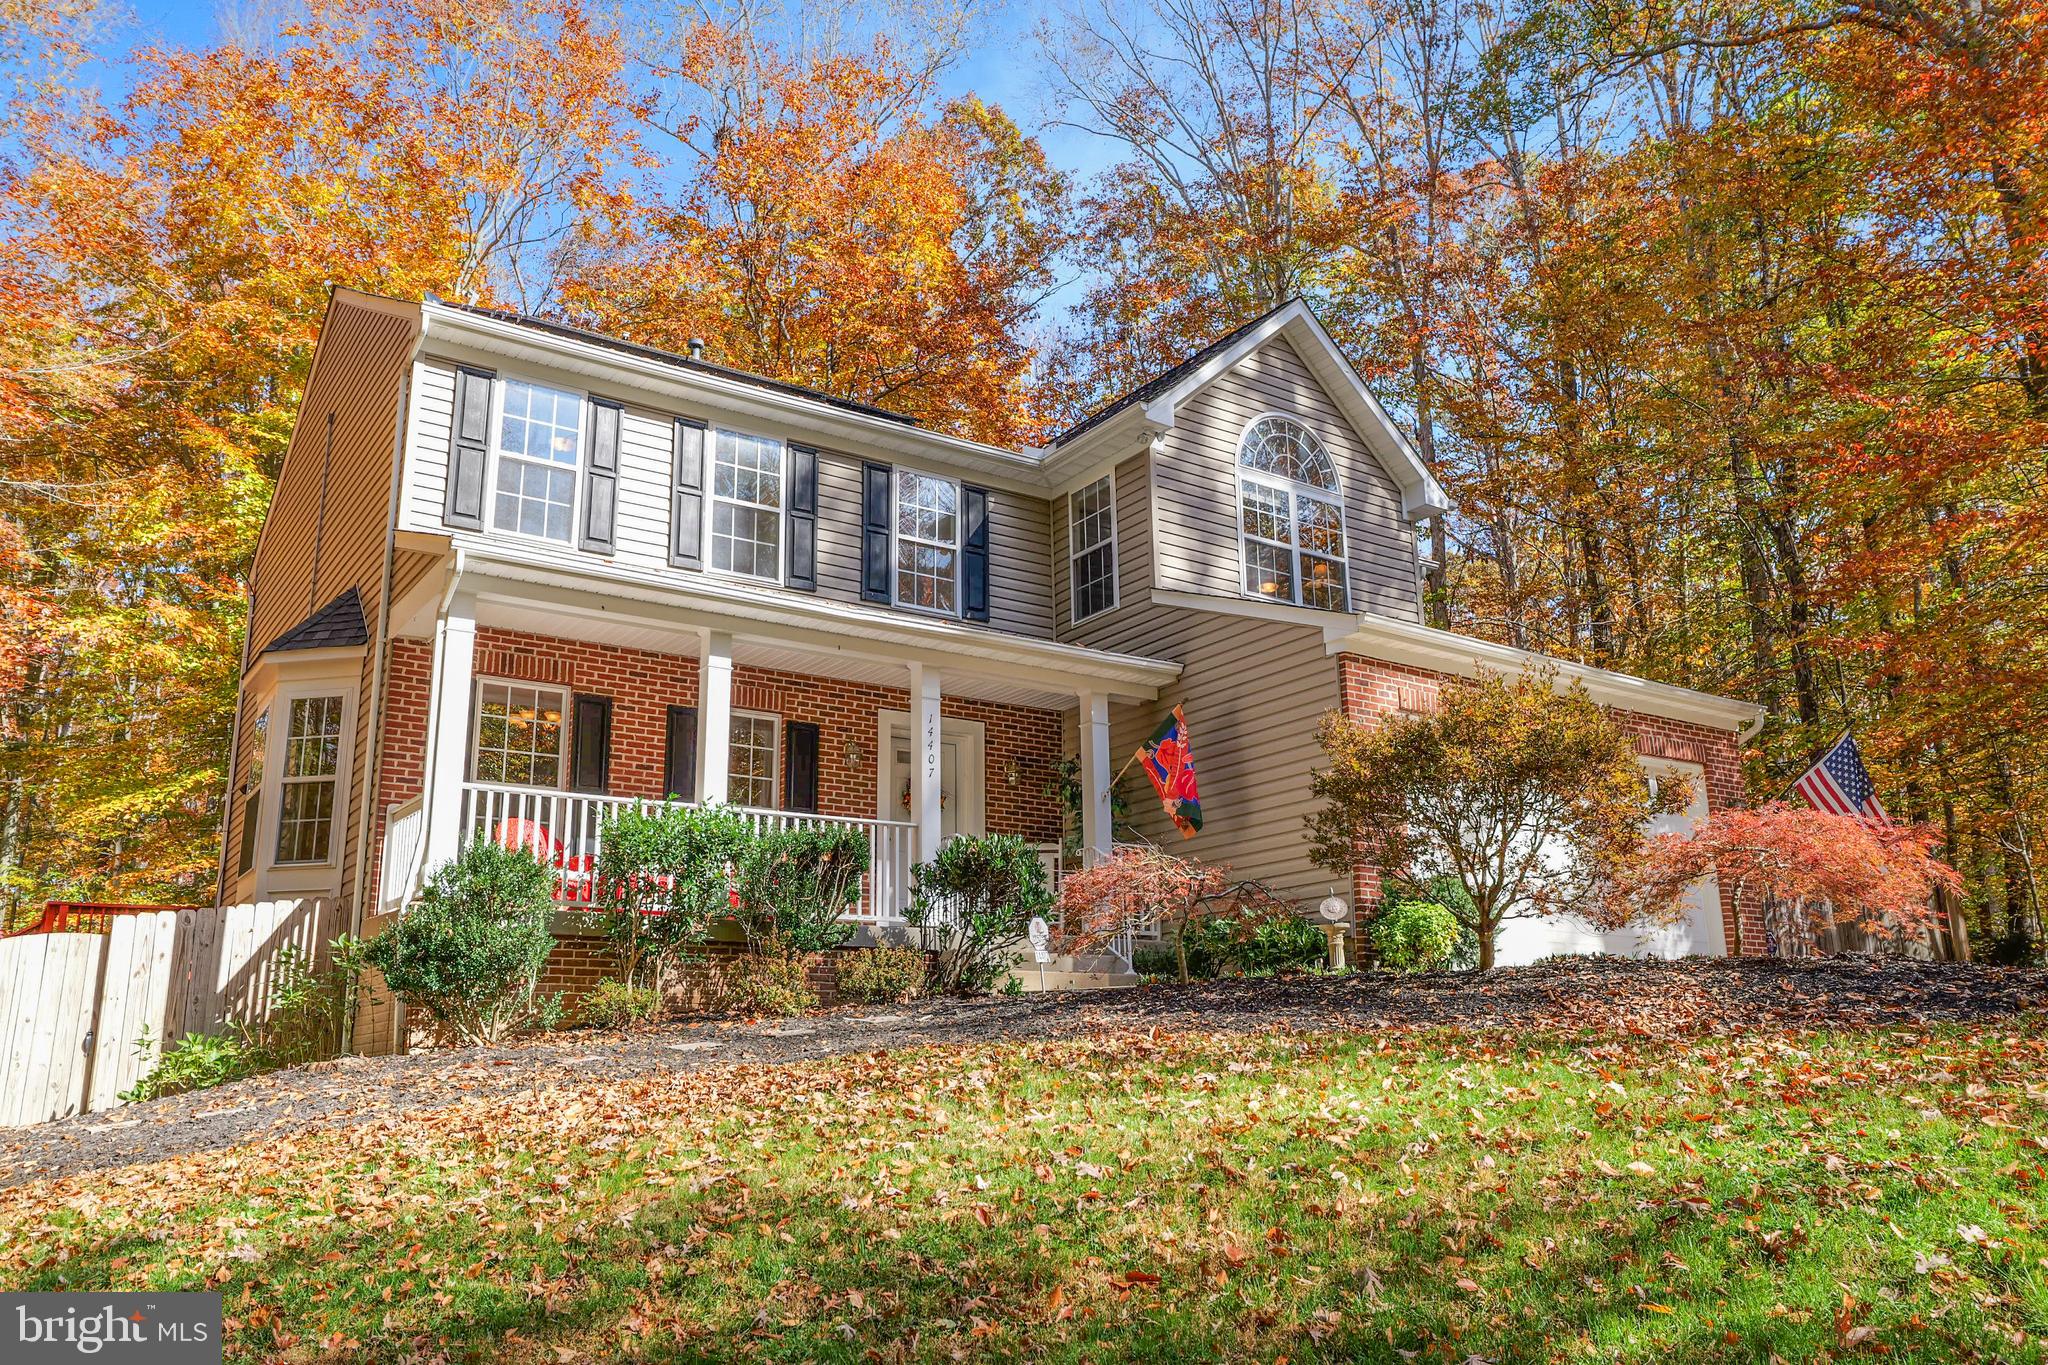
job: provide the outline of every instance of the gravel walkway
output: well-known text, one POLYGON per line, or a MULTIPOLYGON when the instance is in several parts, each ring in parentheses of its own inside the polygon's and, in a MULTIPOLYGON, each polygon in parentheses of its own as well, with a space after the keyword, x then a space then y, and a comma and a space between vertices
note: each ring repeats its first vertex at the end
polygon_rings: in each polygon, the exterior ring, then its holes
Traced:
POLYGON ((1801 963, 1707 959, 1673 963, 1574 958, 1492 973, 1222 981, 1111 992, 1050 994, 839 1011, 791 1021, 700 1023, 626 1035, 574 1032, 545 1036, 512 1047, 340 1060, 279 1072, 209 1090, 8 1132, 0 1141, 0 1186, 231 1146, 279 1133, 368 1123, 492 1094, 739 1063, 782 1064, 881 1049, 1054 1038, 1085 1032, 1155 1029, 1170 1031, 1380 1030, 1446 1027, 1480 1030, 1589 1030, 1596 1034, 1675 1035, 1771 1028, 1876 1027, 1994 1019, 2048 1008, 2048 971, 1842 959, 1801 963))

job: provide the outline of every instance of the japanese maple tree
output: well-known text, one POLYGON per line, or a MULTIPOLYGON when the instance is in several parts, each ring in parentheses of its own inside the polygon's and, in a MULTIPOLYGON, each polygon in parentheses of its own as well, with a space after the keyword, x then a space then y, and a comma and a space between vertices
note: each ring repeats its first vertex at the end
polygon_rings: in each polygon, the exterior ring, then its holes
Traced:
POLYGON ((1774 802, 1757 809, 1718 811, 1689 832, 1662 835, 1648 843, 1643 858, 1620 877, 1610 893, 1604 918, 1614 924, 1637 919, 1670 920, 1681 914, 1685 891, 1704 876, 1715 875, 1741 908, 1757 910, 1779 955, 1808 956, 1829 926, 1857 928, 1870 937, 1904 944, 1941 924, 1936 894, 1959 892, 1962 882, 1956 872, 1933 854, 1941 833, 1927 825, 1870 825, 1852 817, 1774 802))
POLYGON ((1211 919, 1228 919, 1236 934, 1248 934, 1264 921, 1295 911, 1259 882, 1236 877, 1228 864, 1206 863, 1146 846, 1118 849, 1111 857, 1064 878, 1058 902, 1059 941, 1066 952, 1090 951, 1110 942, 1127 929, 1155 921, 1174 945, 1179 982, 1189 980, 1186 946, 1190 933, 1211 919))

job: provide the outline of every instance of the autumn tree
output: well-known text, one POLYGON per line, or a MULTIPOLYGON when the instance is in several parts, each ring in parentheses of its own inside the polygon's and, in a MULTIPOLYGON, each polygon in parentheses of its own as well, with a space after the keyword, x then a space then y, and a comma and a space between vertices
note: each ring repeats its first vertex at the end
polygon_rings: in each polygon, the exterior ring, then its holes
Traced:
POLYGON ((1678 808, 1689 794, 1666 786, 1653 794, 1629 738, 1578 686, 1560 690, 1552 672, 1530 670, 1512 678, 1491 672, 1444 689, 1434 715, 1391 715, 1366 724, 1333 713, 1324 723, 1321 739, 1331 765, 1313 775, 1313 793, 1325 805, 1308 819, 1319 862, 1347 876, 1362 857, 1385 878, 1422 887, 1443 876, 1454 877, 1470 897, 1470 910, 1456 912, 1478 941, 1480 970, 1492 968, 1499 928, 1511 918, 1588 912, 1599 889, 1619 873, 1643 846, 1645 821, 1662 810, 1678 808))
POLYGON ((1179 982, 1189 981, 1187 950, 1191 935, 1212 921, 1228 921, 1233 934, 1246 939, 1268 920, 1297 913, 1258 881, 1236 877, 1228 865, 1173 855, 1149 846, 1119 848, 1110 857, 1063 878, 1057 903, 1059 941, 1066 952, 1097 951, 1126 932, 1144 926, 1156 926, 1174 947, 1179 982))
POLYGON ((428 289, 485 300, 542 297, 547 259, 565 236, 616 207, 618 169, 635 154, 616 38, 571 0, 510 0, 458 8, 423 0, 321 0, 260 48, 148 49, 117 59, 128 94, 118 108, 102 107, 74 68, 17 89, 0 178, 0 296, 11 304, 0 393, 0 590, 35 632, 11 647, 13 684, 0 699, 0 872, 17 900, 45 894, 181 900, 205 894, 213 871, 226 739, 243 645, 244 572, 290 430, 331 284, 411 296, 428 289))
POLYGON ((940 103, 930 61, 906 63, 886 37, 862 51, 788 55, 748 27, 705 22, 675 34, 676 49, 653 64, 662 86, 682 92, 651 115, 652 134, 675 153, 676 190, 652 206, 628 240, 583 254, 566 291, 574 313, 596 326, 677 350, 701 338, 716 361, 904 413, 938 428, 986 440, 1020 443, 1038 432, 1029 329, 1054 280, 1053 261, 1063 242, 1067 181, 1003 111, 968 95, 940 103))
POLYGON ((1933 853, 1942 835, 1930 826, 1874 825, 1851 817, 1773 802, 1758 809, 1718 811, 1689 832, 1661 835, 1650 842, 1641 861, 1627 870, 1610 891, 1601 918, 1615 926, 1638 919, 1656 922, 1682 916, 1685 892, 1703 877, 1715 876, 1740 909, 1756 911, 1777 955, 1810 956, 1829 929, 1855 929, 1872 939, 1900 945, 1920 939, 1942 922, 1936 896, 1960 890, 1960 877, 1933 853))

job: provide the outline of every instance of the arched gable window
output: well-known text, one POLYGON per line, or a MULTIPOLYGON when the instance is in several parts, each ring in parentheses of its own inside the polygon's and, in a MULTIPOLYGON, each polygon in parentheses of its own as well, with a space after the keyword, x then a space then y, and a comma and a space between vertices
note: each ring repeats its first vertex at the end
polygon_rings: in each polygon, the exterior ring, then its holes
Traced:
POLYGON ((1238 454, 1245 594, 1298 605, 1335 610, 1349 609, 1341 489, 1332 460, 1312 430, 1293 418, 1275 415, 1258 418, 1245 431, 1238 454))

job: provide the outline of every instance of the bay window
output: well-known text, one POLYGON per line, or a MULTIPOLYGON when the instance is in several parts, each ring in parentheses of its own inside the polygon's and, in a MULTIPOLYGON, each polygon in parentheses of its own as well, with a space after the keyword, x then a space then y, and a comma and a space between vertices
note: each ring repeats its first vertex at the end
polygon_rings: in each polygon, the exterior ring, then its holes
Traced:
POLYGON ((327 863, 331 858, 341 754, 344 699, 340 694, 292 697, 287 708, 279 786, 279 814, 274 861, 279 864, 327 863))

